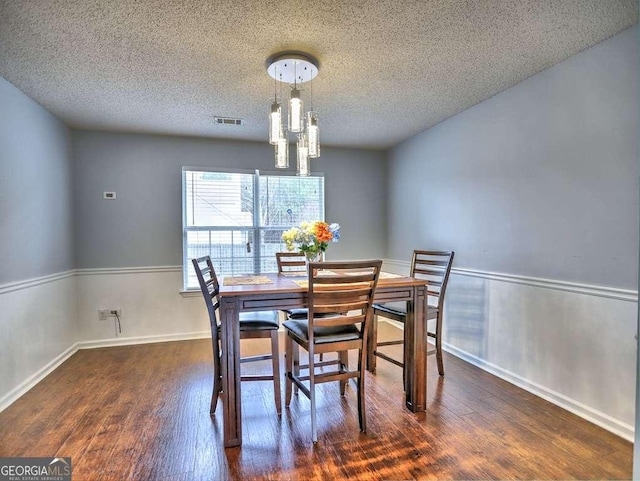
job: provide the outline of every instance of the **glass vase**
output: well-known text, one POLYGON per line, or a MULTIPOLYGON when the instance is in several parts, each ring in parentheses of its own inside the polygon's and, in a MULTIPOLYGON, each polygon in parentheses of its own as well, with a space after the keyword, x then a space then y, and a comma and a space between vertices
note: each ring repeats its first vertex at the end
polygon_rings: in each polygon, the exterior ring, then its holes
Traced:
POLYGON ((317 262, 321 261, 322 257, 322 253, 320 252, 313 252, 308 251, 304 252, 304 253, 306 261, 305 270, 308 273, 308 269, 309 263, 313 262, 317 262))
POLYGON ((306 258, 307 263, 312 262, 316 262, 320 261, 321 257, 321 252, 317 252, 305 251, 304 254, 306 258))

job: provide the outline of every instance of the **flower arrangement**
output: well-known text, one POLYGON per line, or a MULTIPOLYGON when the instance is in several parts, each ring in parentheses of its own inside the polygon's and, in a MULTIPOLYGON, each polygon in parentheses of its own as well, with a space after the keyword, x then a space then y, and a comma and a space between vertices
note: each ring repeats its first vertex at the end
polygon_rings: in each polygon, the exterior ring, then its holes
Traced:
POLYGON ((316 221, 314 222, 302 222, 299 227, 294 227, 282 233, 282 238, 286 245, 287 250, 292 251, 297 248, 298 250, 306 255, 308 259, 315 259, 320 253, 325 252, 330 242, 338 242, 340 235, 340 226, 336 223, 329 224, 322 221, 316 221))

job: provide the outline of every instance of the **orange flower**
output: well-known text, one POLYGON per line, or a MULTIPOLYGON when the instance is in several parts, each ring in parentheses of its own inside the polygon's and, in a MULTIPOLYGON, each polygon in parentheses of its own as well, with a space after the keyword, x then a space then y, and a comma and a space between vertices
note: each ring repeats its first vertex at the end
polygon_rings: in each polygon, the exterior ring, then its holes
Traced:
POLYGON ((300 223, 300 227, 295 227, 283 232, 281 237, 286 246, 287 250, 291 251, 297 248, 301 252, 307 254, 325 252, 330 242, 338 242, 340 235, 340 225, 336 223, 329 224, 322 221, 305 221, 300 223))
POLYGON ((332 240, 334 234, 330 230, 328 224, 324 222, 316 222, 314 228, 316 238, 318 242, 328 242, 332 240))

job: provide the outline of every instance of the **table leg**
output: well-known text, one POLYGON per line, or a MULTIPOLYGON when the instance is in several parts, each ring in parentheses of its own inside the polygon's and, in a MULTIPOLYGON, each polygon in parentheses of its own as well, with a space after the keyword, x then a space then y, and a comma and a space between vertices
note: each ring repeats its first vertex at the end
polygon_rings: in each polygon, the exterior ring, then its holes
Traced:
POLYGON ((426 384, 427 362, 427 328, 426 324, 427 300, 425 286, 414 286, 413 293, 413 308, 409 307, 405 324, 405 384, 406 406, 413 412, 422 412, 426 410, 426 384))
POLYGON ((241 403, 240 374, 240 343, 239 320, 239 310, 235 299, 222 297, 220 311, 221 329, 222 357, 221 361, 223 394, 222 395, 223 409, 224 443, 225 447, 241 446, 242 440, 241 403))

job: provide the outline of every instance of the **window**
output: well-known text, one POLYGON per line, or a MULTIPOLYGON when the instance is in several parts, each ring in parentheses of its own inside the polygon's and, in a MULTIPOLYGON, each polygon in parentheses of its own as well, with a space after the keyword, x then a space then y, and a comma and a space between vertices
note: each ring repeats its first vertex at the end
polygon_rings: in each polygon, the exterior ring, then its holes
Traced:
POLYGON ((185 289, 198 288, 198 283, 190 259, 210 255, 218 275, 254 274, 277 271, 275 253, 285 249, 281 236, 282 232, 303 221, 324 219, 324 178, 320 175, 305 177, 255 172, 208 171, 183 168, 182 190, 183 194, 183 276, 185 289))

